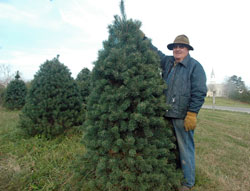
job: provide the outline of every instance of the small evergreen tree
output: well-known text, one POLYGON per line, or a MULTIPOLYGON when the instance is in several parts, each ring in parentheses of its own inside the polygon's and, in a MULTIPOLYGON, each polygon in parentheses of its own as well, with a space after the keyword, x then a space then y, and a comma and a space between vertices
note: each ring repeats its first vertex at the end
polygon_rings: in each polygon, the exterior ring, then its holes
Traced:
POLYGON ((87 68, 83 68, 79 74, 77 76, 76 81, 81 94, 83 103, 86 104, 87 102, 87 97, 89 96, 91 88, 91 73, 89 69, 87 68))
POLYGON ((9 109, 13 110, 14 109, 20 109, 24 106, 25 102, 25 98, 27 93, 27 89, 25 84, 23 80, 20 80, 20 78, 19 71, 17 71, 14 81, 13 79, 8 85, 6 90, 4 94, 4 106, 9 109))
POLYGON ((48 60, 40 66, 40 70, 36 73, 30 87, 27 97, 27 101, 25 105, 20 116, 20 120, 19 127, 25 130, 26 133, 30 135, 43 134, 48 138, 52 138, 52 137, 61 133, 75 125, 79 125, 82 121, 81 111, 81 97, 79 91, 75 82, 71 75, 70 71, 64 64, 60 63, 57 57, 50 61, 48 60))
POLYGON ((127 20, 125 15, 123 1, 121 1, 121 6, 122 18, 115 16, 114 24, 109 26, 109 39, 103 43, 104 48, 100 51, 92 73, 93 88, 87 102, 87 116, 83 141, 86 147, 86 151, 76 165, 79 176, 84 178, 83 183, 92 190, 134 191, 171 190, 174 186, 179 184, 181 175, 176 169, 175 158, 175 153, 171 151, 175 147, 173 134, 171 128, 163 117, 166 110, 165 98, 163 92, 165 85, 160 75, 159 66, 160 62, 158 57, 150 48, 150 44, 149 40, 143 40, 140 29, 141 24, 139 21, 127 20))
POLYGON ((4 85, 0 84, 0 105, 3 105, 4 97, 5 89, 6 89, 4 85))
POLYGON ((86 116, 86 107, 87 99, 90 93, 91 87, 91 73, 89 69, 85 68, 81 70, 81 71, 77 76, 76 80, 78 87, 79 90, 82 98, 82 102, 83 116, 83 120, 85 120, 86 116))

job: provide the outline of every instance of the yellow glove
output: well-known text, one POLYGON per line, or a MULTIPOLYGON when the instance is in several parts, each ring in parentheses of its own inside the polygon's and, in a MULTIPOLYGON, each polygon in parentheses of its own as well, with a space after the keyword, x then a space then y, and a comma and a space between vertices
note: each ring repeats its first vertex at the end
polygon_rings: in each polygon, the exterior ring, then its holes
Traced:
POLYGON ((186 131, 193 130, 196 128, 197 118, 197 113, 191 112, 187 112, 187 114, 184 120, 184 126, 186 131))

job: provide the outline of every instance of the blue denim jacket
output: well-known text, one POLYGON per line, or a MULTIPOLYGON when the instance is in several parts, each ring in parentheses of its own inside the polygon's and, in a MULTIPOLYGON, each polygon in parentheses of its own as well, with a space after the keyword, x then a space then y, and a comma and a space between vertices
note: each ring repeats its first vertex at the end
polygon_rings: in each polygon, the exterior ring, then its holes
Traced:
POLYGON ((159 51, 154 47, 161 59, 162 75, 167 84, 167 88, 165 92, 166 96, 166 101, 169 106, 170 104, 170 109, 166 113, 166 117, 177 118, 185 118, 187 111, 198 113, 204 101, 207 92, 206 79, 206 75, 204 70, 200 63, 194 59, 188 54, 182 62, 177 64, 174 68, 174 56, 167 56, 160 51, 159 51), (169 74, 171 74, 171 78, 168 78, 169 74))

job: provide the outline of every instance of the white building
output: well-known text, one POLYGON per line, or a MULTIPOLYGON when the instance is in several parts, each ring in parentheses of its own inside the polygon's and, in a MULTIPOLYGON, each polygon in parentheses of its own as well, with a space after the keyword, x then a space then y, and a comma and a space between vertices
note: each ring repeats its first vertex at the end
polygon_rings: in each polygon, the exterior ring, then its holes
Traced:
POLYGON ((215 97, 226 97, 225 89, 225 85, 224 84, 220 84, 216 83, 216 79, 215 74, 213 68, 210 76, 210 79, 207 86, 208 88, 207 97, 213 97, 213 94, 215 94, 215 97))

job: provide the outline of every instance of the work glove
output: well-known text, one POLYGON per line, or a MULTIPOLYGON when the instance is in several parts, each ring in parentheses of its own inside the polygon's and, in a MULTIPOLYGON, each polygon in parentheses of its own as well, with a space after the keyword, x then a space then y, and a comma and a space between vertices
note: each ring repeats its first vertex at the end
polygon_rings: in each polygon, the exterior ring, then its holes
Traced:
POLYGON ((193 130, 196 128, 197 118, 197 113, 191 112, 187 112, 187 114, 184 120, 184 126, 186 131, 193 130))

